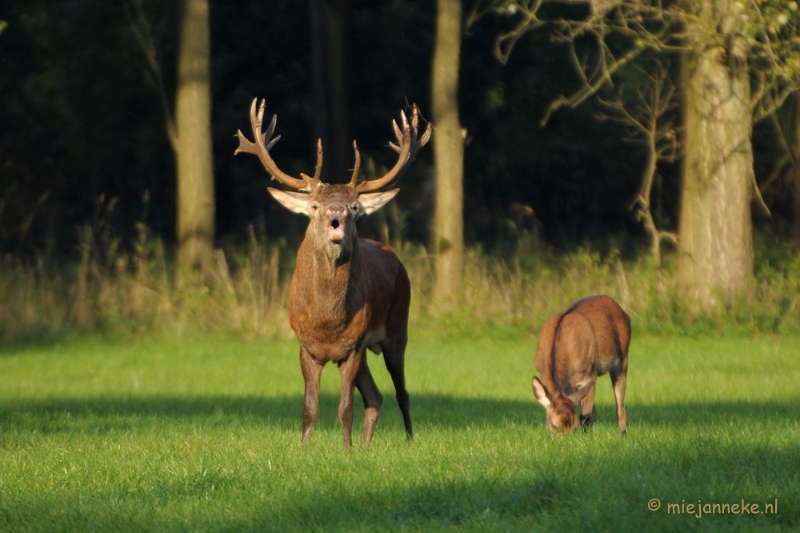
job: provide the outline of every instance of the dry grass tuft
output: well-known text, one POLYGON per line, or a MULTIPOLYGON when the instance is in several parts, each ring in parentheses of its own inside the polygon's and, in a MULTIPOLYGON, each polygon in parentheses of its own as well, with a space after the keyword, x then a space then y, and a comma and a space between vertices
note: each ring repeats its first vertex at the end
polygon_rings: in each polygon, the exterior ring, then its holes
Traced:
MULTIPOLYGON (((121 253, 113 243, 100 252, 88 228, 84 233, 78 264, 64 265, 42 259, 29 264, 8 256, 0 265, 0 336, 6 340, 52 335, 79 330, 115 335, 177 334, 215 330, 250 338, 285 339, 292 336, 286 309, 291 262, 294 252, 259 240, 252 234, 245 251, 226 255, 221 249, 216 252, 214 281, 208 286, 174 286, 171 266, 162 242, 143 228, 132 253, 121 253)), ((474 336, 506 334, 535 335, 547 317, 578 298, 593 294, 606 294, 618 300, 630 314, 635 326, 655 333, 696 335, 734 329, 747 334, 785 331, 800 320, 800 256, 787 255, 757 262, 757 283, 754 293, 743 298, 734 308, 715 315, 691 316, 684 312, 677 297, 675 268, 669 264, 661 271, 646 261, 624 262, 614 253, 604 257, 584 249, 562 257, 532 253, 507 262, 473 251, 467 254, 462 293, 452 302, 433 301, 433 260, 423 247, 407 244, 397 247, 412 280, 411 327, 415 334, 440 334, 474 336)))

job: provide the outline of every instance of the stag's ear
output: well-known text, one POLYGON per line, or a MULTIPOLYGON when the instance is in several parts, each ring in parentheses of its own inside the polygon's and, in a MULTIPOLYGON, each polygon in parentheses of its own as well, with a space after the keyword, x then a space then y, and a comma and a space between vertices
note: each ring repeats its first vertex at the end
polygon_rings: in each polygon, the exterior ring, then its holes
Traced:
POLYGON ((570 395, 567 397, 576 405, 578 405, 590 391, 594 384, 594 383, 590 381, 582 386, 570 395))
POLYGON ((537 377, 533 377, 532 382, 532 386, 534 394, 537 400, 540 404, 546 408, 550 407, 552 403, 550 399, 550 396, 546 388, 542 383, 537 377))
POLYGON ((267 190, 279 203, 294 213, 303 214, 308 215, 307 211, 309 195, 304 193, 289 192, 267 187, 267 190))
POLYGON ((358 199, 361 206, 361 214, 368 215, 373 213, 382 207, 392 199, 399 191, 399 189, 395 189, 377 193, 364 193, 359 195, 358 199))

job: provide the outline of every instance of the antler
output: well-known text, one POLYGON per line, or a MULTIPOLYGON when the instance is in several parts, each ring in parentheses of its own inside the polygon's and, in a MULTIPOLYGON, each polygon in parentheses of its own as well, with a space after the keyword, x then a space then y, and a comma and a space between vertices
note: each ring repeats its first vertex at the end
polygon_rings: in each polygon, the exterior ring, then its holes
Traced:
POLYGON ((354 139, 353 146, 355 154, 355 162, 353 171, 351 176, 350 185, 355 188, 359 179, 360 166, 361 162, 360 152, 357 147, 357 143, 354 139))
POLYGON ((250 110, 250 121, 255 138, 255 142, 249 141, 242 132, 238 130, 239 145, 235 152, 235 156, 241 152, 257 155, 268 173, 275 179, 288 186, 301 191, 311 191, 319 185, 323 160, 323 154, 321 140, 317 142, 317 162, 314 178, 302 173, 300 175, 302 179, 295 178, 281 171, 271 157, 269 151, 280 138, 280 134, 272 139, 278 117, 274 115, 266 131, 262 132, 263 116, 266 104, 265 100, 262 100, 256 112, 258 98, 253 98, 250 110))
POLYGON ((357 147, 354 142, 356 158, 356 164, 349 184, 355 188, 358 193, 371 192, 383 187, 389 183, 414 160, 418 150, 426 144, 430 138, 433 125, 429 122, 426 129, 419 139, 417 135, 419 116, 418 108, 415 103, 412 107, 412 116, 410 126, 405 114, 401 110, 401 117, 402 129, 397 125, 396 121, 392 121, 393 128, 399 144, 389 143, 390 147, 399 154, 397 163, 387 174, 375 180, 358 182, 358 172, 360 165, 360 155, 357 147))

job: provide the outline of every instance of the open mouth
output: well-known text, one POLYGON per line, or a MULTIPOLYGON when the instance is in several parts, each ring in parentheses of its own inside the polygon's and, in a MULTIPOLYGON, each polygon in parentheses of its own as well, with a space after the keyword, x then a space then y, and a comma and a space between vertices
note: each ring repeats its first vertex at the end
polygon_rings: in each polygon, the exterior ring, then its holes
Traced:
POLYGON ((328 236, 330 240, 337 243, 344 239, 344 228, 339 220, 333 219, 328 226, 328 236))

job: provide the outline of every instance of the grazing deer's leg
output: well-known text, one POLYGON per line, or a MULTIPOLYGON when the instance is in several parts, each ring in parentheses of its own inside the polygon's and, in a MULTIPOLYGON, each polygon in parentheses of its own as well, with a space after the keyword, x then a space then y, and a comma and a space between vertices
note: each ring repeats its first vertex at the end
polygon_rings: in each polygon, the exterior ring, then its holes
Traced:
POLYGON ((362 438, 362 445, 369 445, 372 439, 374 431, 381 409, 383 398, 374 380, 368 367, 367 354, 365 350, 359 367, 355 382, 364 402, 365 411, 365 415, 362 438))
POLYGON ((353 402, 355 382, 363 354, 363 350, 354 350, 345 360, 339 363, 341 382, 341 393, 338 414, 342 427, 345 447, 350 448, 352 444, 351 434, 354 408, 353 402))
POLYGON ((616 403, 618 426, 622 434, 627 434, 627 419, 626 410, 624 404, 624 398, 626 386, 626 379, 627 373, 626 368, 618 372, 610 372, 616 403))
POLYGON ((597 416, 596 408, 594 405, 595 391, 596 393, 595 385, 593 384, 587 394, 580 402, 581 413, 580 420, 582 426, 586 429, 591 428, 596 420, 597 416))
POLYGON ((407 342, 403 339, 396 342, 392 345, 384 348, 384 357, 386 365, 392 379, 396 392, 396 397, 403 417, 408 440, 413 439, 413 431, 410 413, 410 402, 409 395, 406 388, 404 373, 404 354, 407 342))
POLYGON ((300 354, 300 359, 301 367, 305 383, 304 405, 303 412, 303 442, 308 442, 313 432, 318 412, 318 402, 320 378, 323 365, 312 358, 310 354, 305 348, 301 347, 300 354))

